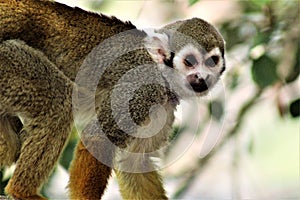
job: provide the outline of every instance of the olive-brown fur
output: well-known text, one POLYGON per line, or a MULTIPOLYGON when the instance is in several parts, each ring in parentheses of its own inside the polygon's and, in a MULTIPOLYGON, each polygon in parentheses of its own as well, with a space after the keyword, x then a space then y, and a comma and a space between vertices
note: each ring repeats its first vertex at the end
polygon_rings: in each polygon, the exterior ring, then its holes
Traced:
MULTIPOLYGON (((75 151, 75 157, 71 165, 69 187, 71 199, 100 199, 104 192, 117 154, 116 149, 121 148, 136 153, 146 153, 155 151, 167 142, 169 133, 174 119, 174 112, 177 102, 176 97, 168 88, 164 87, 164 79, 159 72, 157 65, 143 45, 146 33, 137 29, 129 22, 122 22, 116 18, 89 12, 54 2, 38 0, 0 0, 0 165, 10 165, 16 161, 16 169, 5 190, 10 197, 23 200, 46 199, 39 194, 39 189, 46 180, 54 167, 68 139, 74 121, 72 99, 75 92, 86 92, 75 83, 76 77, 85 59, 92 51, 96 47, 106 39, 124 31, 133 30, 124 36, 122 43, 113 43, 103 51, 113 54, 121 48, 126 50, 126 43, 137 42, 136 50, 127 52, 110 63, 98 82, 95 97, 95 104, 97 117, 100 127, 94 128, 93 122, 88 123, 81 136, 83 140, 79 142, 75 151), (146 85, 137 89, 129 102, 129 110, 130 116, 134 123, 140 126, 149 124, 149 114, 154 105, 160 105, 166 110, 167 116, 166 123, 159 132, 149 140, 145 138, 136 138, 127 133, 137 133, 139 128, 130 126, 128 122, 122 116, 123 102, 129 101, 126 97, 126 88, 130 89, 132 85, 139 84, 140 80, 145 81, 143 74, 147 74, 148 81, 155 81, 159 83, 146 85), (138 66, 146 66, 137 69, 128 82, 118 83, 121 77, 138 66), (97 155, 105 156, 110 166, 108 166, 98 160, 97 155), (113 98, 113 91, 120 91, 117 100, 113 98), (120 110, 119 118, 113 115, 116 110, 120 110), (116 147, 108 146, 107 137, 116 147), (123 125, 128 131, 122 130, 116 123, 123 125), (120 107, 114 107, 113 100, 120 107), (89 137, 92 132, 93 137, 89 137), (97 129, 101 128, 102 132, 97 129)), ((144 173, 131 173, 115 169, 123 198, 134 199, 167 199, 160 176, 157 171, 151 171, 144 173)), ((170 30, 174 26, 184 34, 189 35, 208 51, 217 45, 224 51, 224 45, 215 29, 207 23, 198 19, 192 19, 186 24, 182 21, 171 25, 170 30), (194 32, 185 32, 193 29, 198 26, 194 32)), ((90 66, 97 65, 102 63, 98 56, 92 54, 90 66)), ((133 167, 139 169, 140 160, 133 158, 133 167)), ((85 78, 93 83, 93 70, 85 78)), ((151 159, 147 158, 146 163, 150 163, 151 159)))

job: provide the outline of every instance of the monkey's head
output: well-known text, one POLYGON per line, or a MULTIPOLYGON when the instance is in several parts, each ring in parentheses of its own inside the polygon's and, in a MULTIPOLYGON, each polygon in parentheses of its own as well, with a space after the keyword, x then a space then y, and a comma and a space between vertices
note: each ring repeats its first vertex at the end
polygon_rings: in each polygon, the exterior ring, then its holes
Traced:
POLYGON ((205 95, 217 82, 225 69, 225 62, 224 55, 225 43, 222 37, 215 27, 203 20, 198 18, 194 18, 188 20, 180 21, 170 24, 155 32, 149 33, 146 39, 146 47, 153 60, 159 63, 161 70, 171 69, 177 74, 175 80, 177 87, 185 90, 189 90, 198 96, 205 95))

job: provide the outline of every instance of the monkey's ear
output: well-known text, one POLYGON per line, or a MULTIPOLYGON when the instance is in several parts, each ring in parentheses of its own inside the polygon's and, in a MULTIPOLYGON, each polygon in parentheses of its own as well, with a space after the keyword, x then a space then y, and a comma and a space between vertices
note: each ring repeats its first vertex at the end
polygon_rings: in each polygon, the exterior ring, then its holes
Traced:
POLYGON ((162 64, 164 63, 164 60, 166 60, 170 57, 169 38, 166 33, 159 33, 152 31, 146 31, 147 35, 147 36, 145 39, 145 46, 148 52, 151 56, 153 60, 157 63, 162 64))

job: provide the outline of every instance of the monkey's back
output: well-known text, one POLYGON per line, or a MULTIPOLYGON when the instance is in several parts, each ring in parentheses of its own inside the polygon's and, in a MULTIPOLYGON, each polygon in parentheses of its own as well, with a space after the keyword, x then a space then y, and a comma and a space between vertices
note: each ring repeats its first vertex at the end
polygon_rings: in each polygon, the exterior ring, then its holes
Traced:
POLYGON ((72 8, 62 4, 47 1, 27 0, 18 1, 16 0, 0 0, 0 41, 11 39, 19 39, 24 41, 30 46, 41 51, 67 76, 72 80, 74 80, 78 70, 86 55, 98 44, 107 38, 124 31, 137 28, 129 22, 123 22, 114 17, 109 17, 85 11, 78 8, 72 8))

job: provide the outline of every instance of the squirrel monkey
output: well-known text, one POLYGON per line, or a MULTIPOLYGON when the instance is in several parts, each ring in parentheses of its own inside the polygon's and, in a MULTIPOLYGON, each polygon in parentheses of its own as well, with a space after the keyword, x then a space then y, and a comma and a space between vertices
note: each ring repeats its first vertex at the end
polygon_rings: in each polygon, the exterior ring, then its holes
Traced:
MULTIPOLYGON (((174 117, 174 112, 180 100, 187 97, 205 95, 215 84, 225 69, 224 50, 224 40, 217 30, 210 24, 198 18, 179 21, 152 32, 139 30, 129 22, 123 22, 114 17, 109 17, 66 6, 55 2, 31 0, 0 0, 0 166, 16 164, 15 171, 5 190, 10 197, 23 200, 46 199, 39 194, 39 189, 46 180, 54 167, 67 141, 76 116, 74 110, 74 96, 80 98, 80 92, 84 92, 77 80, 78 74, 86 58, 97 45, 118 34, 127 32, 120 40, 112 40, 105 49, 90 57, 88 64, 97 66, 105 63, 104 55, 113 55, 121 49, 129 50, 109 62, 95 86, 94 95, 95 118, 89 119, 81 134, 81 140, 76 147, 74 159, 71 164, 69 185, 70 199, 101 199, 112 170, 116 172, 123 199, 167 199, 160 176, 155 169, 151 156, 145 156, 159 149, 167 143, 174 117), (160 124, 164 122, 155 134, 151 133, 156 124, 160 124), (136 42, 138 47, 132 50, 125 48, 136 42), (163 109, 165 118, 161 118, 161 109, 163 109), (125 153, 140 154, 136 157, 125 153), (145 76, 149 83, 143 84, 145 76)), ((90 71, 84 75, 88 82, 93 81, 94 72, 90 71)))

